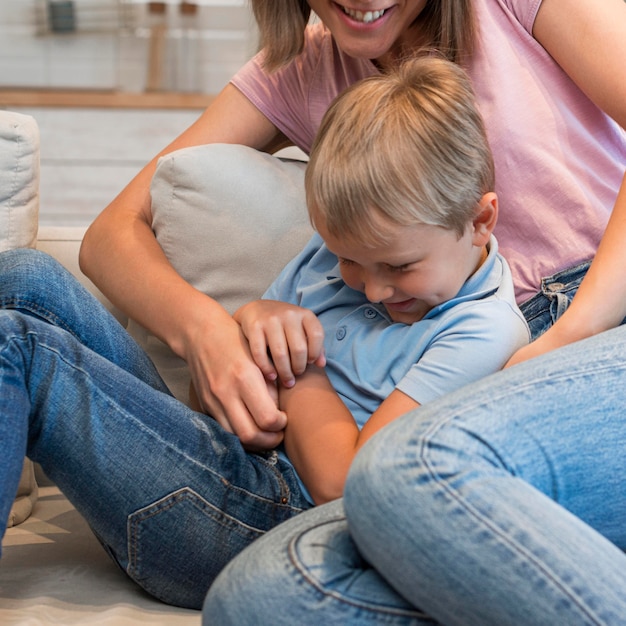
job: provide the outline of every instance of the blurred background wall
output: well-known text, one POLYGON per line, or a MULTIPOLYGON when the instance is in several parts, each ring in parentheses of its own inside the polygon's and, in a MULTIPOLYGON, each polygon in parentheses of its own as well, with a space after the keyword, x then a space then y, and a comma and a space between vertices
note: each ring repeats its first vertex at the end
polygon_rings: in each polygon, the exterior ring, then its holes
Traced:
POLYGON ((0 0, 0 88, 118 90, 130 92, 167 91, 216 94, 257 49, 257 33, 253 18, 245 0, 209 0, 148 2, 141 0, 0 0))

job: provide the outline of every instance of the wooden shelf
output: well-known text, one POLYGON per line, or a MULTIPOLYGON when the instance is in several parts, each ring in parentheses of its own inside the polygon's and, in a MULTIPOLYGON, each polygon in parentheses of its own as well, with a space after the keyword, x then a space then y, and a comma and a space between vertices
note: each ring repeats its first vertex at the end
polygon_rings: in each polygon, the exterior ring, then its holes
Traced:
POLYGON ((214 99, 214 95, 176 92, 156 92, 136 93, 113 91, 34 89, 0 89, 0 108, 19 107, 101 108, 194 109, 204 110, 214 99))

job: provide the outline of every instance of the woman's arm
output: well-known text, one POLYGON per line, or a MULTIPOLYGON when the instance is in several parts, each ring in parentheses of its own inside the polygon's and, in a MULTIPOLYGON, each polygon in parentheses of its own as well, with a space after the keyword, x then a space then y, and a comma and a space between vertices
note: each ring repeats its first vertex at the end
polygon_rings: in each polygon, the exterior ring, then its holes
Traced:
POLYGON ((117 306, 160 338, 187 362, 203 408, 240 437, 243 443, 256 447, 273 447, 283 436, 275 433, 284 427, 284 416, 269 396, 263 376, 253 362, 238 326, 218 303, 193 288, 176 273, 162 251, 151 229, 150 184, 159 156, 183 147, 211 143, 238 143, 262 150, 273 150, 283 138, 274 125, 264 116, 232 85, 228 85, 196 122, 148 164, 96 219, 86 234, 80 252, 80 267, 117 306))
MULTIPOLYGON (((605 0, 601 3, 593 3, 586 0, 543 0, 534 25, 534 36, 587 96, 626 129, 626 82, 623 78, 626 64, 626 3, 622 0, 605 0)), ((622 270, 626 265, 626 181, 625 177, 604 235, 592 264, 568 310, 544 335, 516 353, 507 364, 509 366, 616 326, 626 317, 626 284, 622 270)))
POLYGON ((323 369, 311 365, 293 388, 287 389, 283 387, 279 389, 279 406, 289 417, 284 440, 286 452, 317 505, 341 497, 348 470, 357 452, 365 442, 385 425, 420 405, 401 391, 395 390, 385 399, 360 432, 350 412, 333 388, 323 369))

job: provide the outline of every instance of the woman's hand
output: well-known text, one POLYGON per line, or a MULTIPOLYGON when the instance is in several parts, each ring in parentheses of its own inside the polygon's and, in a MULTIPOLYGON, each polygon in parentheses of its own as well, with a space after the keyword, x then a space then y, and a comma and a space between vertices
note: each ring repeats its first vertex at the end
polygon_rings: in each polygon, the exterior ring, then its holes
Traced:
POLYGON ((278 409, 277 402, 278 398, 275 383, 268 383, 252 358, 247 341, 237 323, 224 311, 223 317, 217 322, 213 311, 210 326, 219 328, 218 333, 207 325, 205 333, 202 326, 198 325, 194 338, 190 340, 185 357, 190 369, 193 387, 198 405, 193 407, 212 416, 227 430, 236 434, 247 449, 268 449, 276 447, 283 440, 283 430, 286 424, 286 414, 278 409))
POLYGON ((242 306, 234 315, 234 319, 240 324, 243 334, 247 340, 252 357, 268 381, 273 381, 278 378, 284 387, 294 386, 296 377, 303 374, 309 364, 313 364, 322 367, 326 364, 323 348, 324 335, 322 326, 317 318, 310 310, 282 302, 270 300, 257 300, 242 306))

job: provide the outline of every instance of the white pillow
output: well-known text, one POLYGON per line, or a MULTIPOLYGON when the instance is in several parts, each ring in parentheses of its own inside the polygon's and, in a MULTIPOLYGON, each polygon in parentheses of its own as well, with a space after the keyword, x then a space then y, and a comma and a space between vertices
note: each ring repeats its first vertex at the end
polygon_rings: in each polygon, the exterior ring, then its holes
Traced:
POLYGON ((174 268, 192 285, 216 299, 231 313, 243 304, 260 296, 288 261, 300 251, 313 232, 306 209, 303 180, 306 163, 280 159, 240 145, 212 144, 182 149, 160 158, 151 186, 153 226, 157 239, 174 268))
POLYGON ((9 111, 0 111, 0 251, 21 247, 34 247, 37 233, 39 206, 40 153, 39 130, 36 121, 30 116, 9 111))

